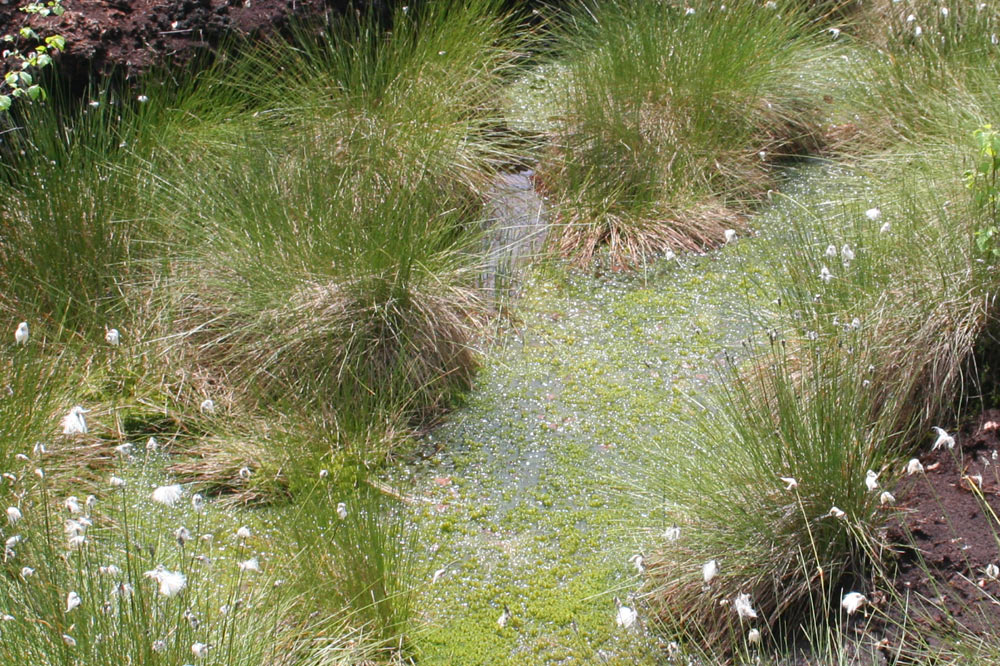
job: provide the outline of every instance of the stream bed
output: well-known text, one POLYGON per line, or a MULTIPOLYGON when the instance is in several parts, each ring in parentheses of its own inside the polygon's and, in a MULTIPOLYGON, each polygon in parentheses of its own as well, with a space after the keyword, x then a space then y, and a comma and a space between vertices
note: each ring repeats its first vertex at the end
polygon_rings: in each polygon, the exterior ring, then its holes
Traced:
POLYGON ((427 571, 416 604, 425 626, 417 640, 422 664, 657 663, 663 653, 639 599, 629 600, 643 579, 628 559, 650 545, 670 523, 665 511, 633 482, 651 471, 643 468, 645 442, 683 424, 696 396, 718 377, 718 364, 726 351, 739 355, 741 340, 766 318, 767 304, 775 298, 766 269, 793 235, 787 233, 792 215, 802 215, 796 196, 822 197, 823 164, 792 171, 782 196, 751 221, 754 230, 715 252, 652 262, 643 273, 594 276, 549 262, 530 269, 515 308, 518 317, 485 353, 484 364, 464 404, 422 442, 422 459, 397 470, 393 482, 406 485, 417 499, 413 507, 412 528, 421 572, 427 571), (640 621, 631 631, 616 627, 616 596, 639 609, 640 621), (506 607, 510 613, 504 627, 497 622, 506 607))

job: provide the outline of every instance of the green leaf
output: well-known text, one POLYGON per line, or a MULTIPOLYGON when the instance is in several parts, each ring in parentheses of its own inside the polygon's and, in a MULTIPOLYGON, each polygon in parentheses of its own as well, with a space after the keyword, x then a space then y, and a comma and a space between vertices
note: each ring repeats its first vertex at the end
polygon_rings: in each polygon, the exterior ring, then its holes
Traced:
POLYGON ((29 97, 33 100, 37 100, 40 98, 44 99, 44 91, 40 86, 36 84, 31 86, 26 89, 29 97))
POLYGON ((33 79, 29 73, 23 71, 19 73, 19 76, 22 84, 26 86, 31 86, 33 82, 33 79))
POLYGON ((65 46, 65 38, 60 35, 51 35, 45 39, 45 43, 51 47, 55 49, 60 51, 64 50, 65 46))
POLYGON ((5 111, 9 109, 12 103, 11 97, 4 95, 0 95, 0 111, 5 111))

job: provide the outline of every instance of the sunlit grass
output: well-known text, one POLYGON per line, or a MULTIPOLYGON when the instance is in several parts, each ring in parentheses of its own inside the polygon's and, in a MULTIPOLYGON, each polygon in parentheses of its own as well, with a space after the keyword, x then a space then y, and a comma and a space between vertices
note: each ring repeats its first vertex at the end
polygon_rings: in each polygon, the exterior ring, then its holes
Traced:
POLYGON ((860 82, 832 90, 857 135, 848 145, 856 166, 831 205, 801 202, 801 219, 767 270, 780 281, 773 311, 753 313, 761 328, 743 357, 722 370, 720 389, 696 405, 696 418, 653 442, 644 480, 667 505, 682 534, 647 555, 647 604, 703 656, 750 660, 766 649, 793 650, 803 640, 832 663, 849 662, 842 594, 883 584, 878 531, 886 510, 865 479, 876 473, 880 492, 898 473, 897 459, 933 425, 958 418, 977 390, 973 355, 994 320, 995 266, 975 252, 972 234, 983 221, 962 185, 970 131, 996 117, 996 9, 880 2, 852 16, 842 38, 817 16, 783 3, 679 4, 634 2, 581 4, 554 19, 538 122, 552 144, 528 146, 504 136, 506 84, 519 74, 527 41, 494 1, 425 3, 395 12, 390 27, 368 14, 350 14, 321 37, 307 30, 263 45, 241 45, 189 80, 148 79, 137 94, 94 94, 93 104, 27 106, 21 127, 5 135, 0 263, 9 333, 24 319, 33 331, 27 345, 3 342, 0 461, 13 479, 2 492, 24 517, 3 530, 11 546, 0 588, 4 658, 27 663, 191 662, 203 648, 218 663, 344 663, 408 659, 419 619, 408 529, 396 491, 368 486, 368 475, 414 433, 435 423, 470 386, 496 304, 483 285, 485 204, 497 173, 542 153, 538 179, 557 207, 560 252, 578 261, 637 267, 659 252, 707 249, 721 243, 776 183, 778 163, 819 147, 824 88, 854 72, 860 82), (277 541, 236 536, 238 505, 271 502, 286 521, 277 541), (66 543, 64 499, 71 492, 98 497, 79 544, 66 543), (63 437, 58 420, 75 403, 89 408, 90 433, 63 437), (168 597, 144 573, 159 565, 185 575, 185 589, 168 597), (150 504, 152 485, 182 481, 185 508, 150 504), (194 490, 223 495, 210 520, 186 504, 194 490), (141 441, 159 435, 169 455, 146 454, 141 441), (745 593, 758 618, 740 617, 733 605, 745 593), (706 585, 701 566, 712 559, 721 569, 706 585), (831 64, 851 33, 850 59, 831 64), (110 326, 121 330, 120 346, 103 341, 110 326), (126 485, 103 486, 113 473, 126 485), (184 523, 191 540, 173 535, 184 523))
POLYGON ((951 423, 970 403, 970 366, 976 343, 989 323, 996 276, 973 248, 972 236, 980 218, 961 180, 962 150, 944 145, 922 159, 883 156, 856 172, 831 170, 829 178, 842 183, 834 200, 791 202, 795 215, 788 231, 775 237, 783 249, 772 256, 778 289, 771 313, 755 312, 760 329, 748 349, 749 358, 723 371, 720 384, 690 428, 680 427, 681 447, 698 453, 677 458, 678 442, 666 438, 651 454, 662 456, 655 495, 668 498, 668 510, 682 528, 679 541, 664 540, 660 557, 649 557, 650 596, 659 615, 690 638, 721 654, 748 644, 749 630, 757 628, 765 645, 792 646, 806 626, 813 641, 827 641, 829 648, 843 649, 843 641, 826 633, 843 620, 842 595, 859 587, 866 594, 887 581, 869 579, 886 550, 877 530, 887 518, 881 496, 932 424, 951 423), (749 594, 759 617, 751 621, 732 610, 738 594, 749 594), (721 564, 719 576, 704 586, 699 566, 713 558, 721 564), (865 484, 869 470, 876 475, 874 489, 865 484))
POLYGON ((696 250, 721 244, 725 228, 739 227, 748 204, 772 186, 772 162, 814 148, 818 142, 817 81, 810 68, 825 46, 807 15, 793 6, 739 2, 722 5, 701 3, 689 8, 668 3, 627 2, 578 5, 554 31, 566 69, 554 91, 559 106, 553 148, 540 167, 545 184, 559 202, 559 249, 586 264, 605 248, 614 266, 640 265, 646 257, 667 251, 696 250))

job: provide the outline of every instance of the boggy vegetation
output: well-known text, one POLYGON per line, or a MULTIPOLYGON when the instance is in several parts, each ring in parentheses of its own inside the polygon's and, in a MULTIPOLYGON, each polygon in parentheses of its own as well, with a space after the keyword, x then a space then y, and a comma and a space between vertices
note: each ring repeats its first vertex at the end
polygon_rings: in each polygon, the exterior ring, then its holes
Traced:
POLYGON ((500 310, 483 280, 487 199, 499 171, 529 163, 553 210, 548 253, 590 267, 643 268, 658 256, 704 251, 747 237, 755 210, 776 196, 786 160, 824 150, 835 200, 794 202, 802 213, 773 257, 746 271, 768 274, 768 307, 748 298, 755 327, 742 354, 728 358, 713 388, 690 396, 696 407, 648 443, 642 471, 628 483, 666 508, 674 526, 644 550, 642 588, 617 610, 618 631, 660 631, 667 656, 699 656, 707 662, 781 659, 804 646, 821 661, 851 663, 885 649, 913 661, 962 658, 988 663, 998 644, 988 636, 970 656, 962 630, 883 645, 875 632, 848 633, 866 622, 900 622, 885 527, 896 509, 892 488, 934 425, 950 430, 977 403, 974 351, 989 349, 995 324, 998 144, 987 125, 998 120, 998 6, 905 0, 860 6, 791 2, 678 3, 586 2, 524 18, 486 0, 401 6, 387 25, 361 13, 283 41, 235 47, 184 80, 152 76, 134 93, 94 86, 87 100, 18 101, 4 131, 0 310, 14 331, 4 350, 0 426, 7 521, 1 583, 6 659, 34 663, 105 663, 110 655, 159 663, 371 663, 420 660, 419 617, 406 515, 411 498, 379 481, 376 472, 468 392, 500 310), (526 102, 524 81, 541 60, 542 81, 526 102), (509 127, 535 128, 514 138, 509 127))

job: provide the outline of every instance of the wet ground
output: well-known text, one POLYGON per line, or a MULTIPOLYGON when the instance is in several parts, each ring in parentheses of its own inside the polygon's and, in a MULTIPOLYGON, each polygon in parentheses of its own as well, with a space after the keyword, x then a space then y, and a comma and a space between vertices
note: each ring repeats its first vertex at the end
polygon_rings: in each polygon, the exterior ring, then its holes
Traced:
POLYGON ((918 454, 924 470, 905 477, 897 491, 896 519, 889 532, 889 538, 897 544, 899 573, 895 589, 900 601, 909 609, 909 627, 897 610, 890 609, 887 633, 893 636, 894 645, 913 643, 912 633, 927 634, 930 627, 960 630, 987 639, 994 634, 1000 620, 1000 537, 997 517, 1000 513, 1000 471, 997 466, 1000 453, 1000 410, 991 409, 970 420, 955 435, 955 447, 943 445, 934 451, 932 444, 918 454))
MULTIPOLYGON (((682 425, 696 395, 716 378, 716 365, 726 350, 735 353, 771 298, 763 256, 780 250, 794 204, 783 200, 754 221, 766 233, 744 237, 709 255, 657 261, 638 274, 593 276, 574 272, 561 265, 536 266, 527 278, 516 311, 519 317, 487 354, 484 367, 465 404, 421 443, 420 461, 399 475, 412 475, 413 517, 426 583, 418 603, 427 626, 419 639, 421 664, 657 663, 664 653, 644 622, 642 603, 628 600, 643 579, 629 558, 641 552, 651 530, 663 532, 666 514, 629 486, 643 464, 647 437, 682 425), (640 610, 640 620, 632 631, 616 627, 616 596, 640 610), (506 607, 510 611, 503 628, 498 622, 506 607)), ((821 169, 813 166, 790 183, 789 191, 805 191, 821 169)))

